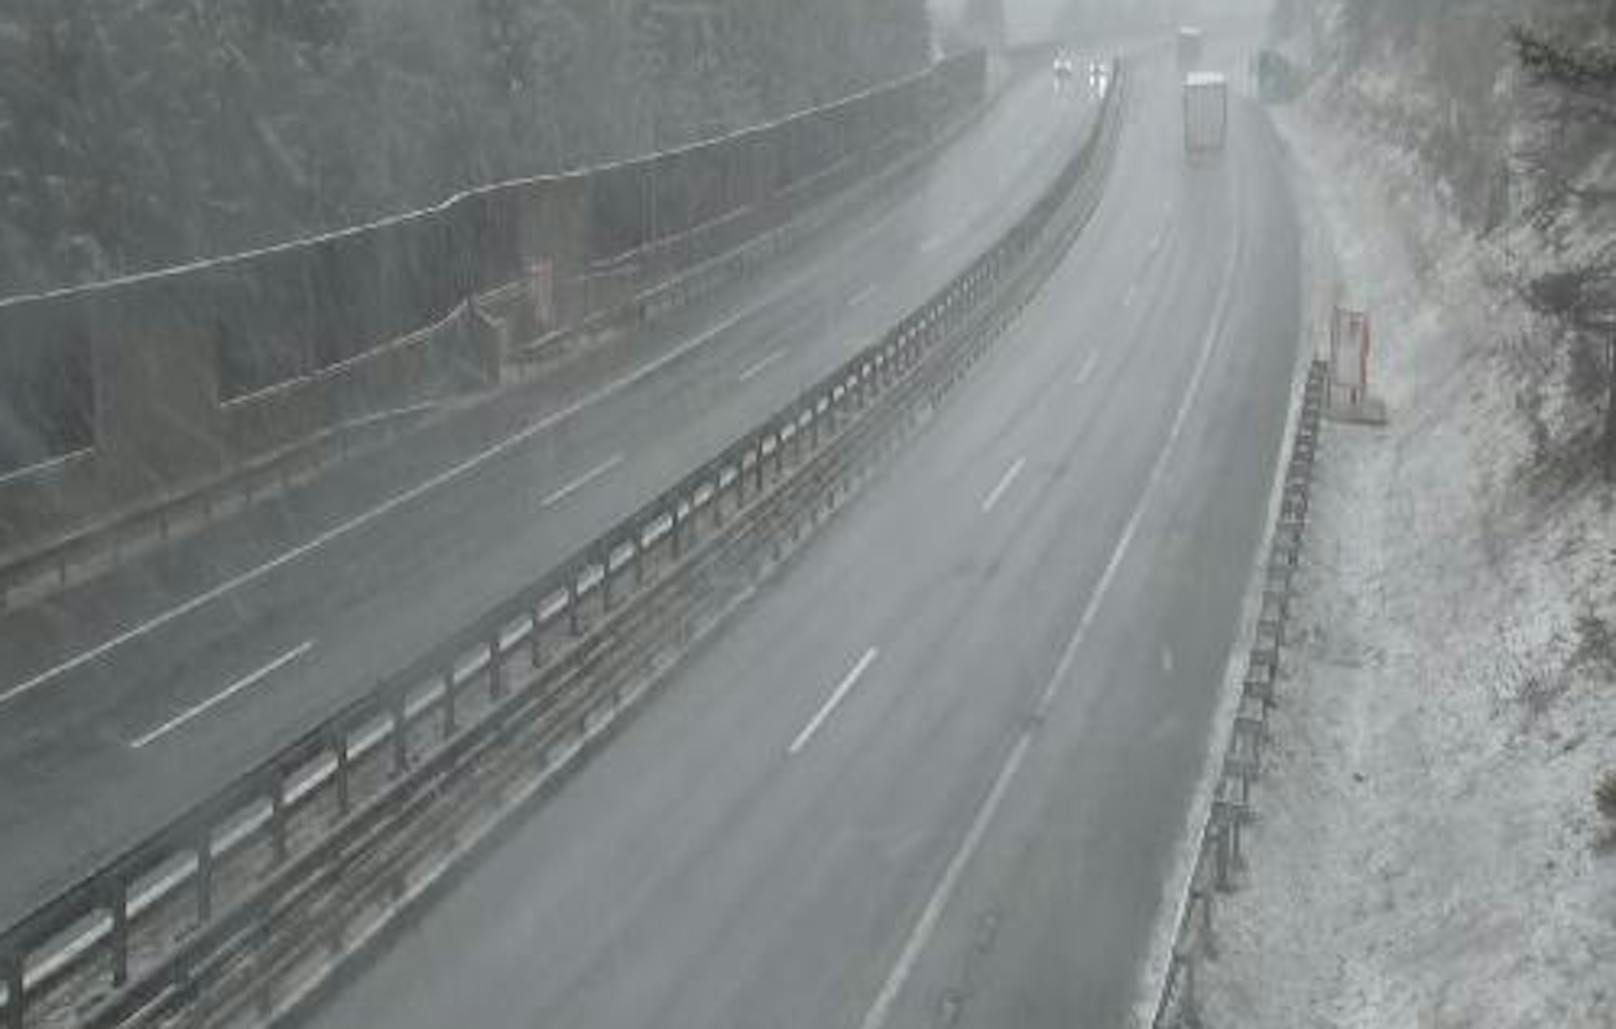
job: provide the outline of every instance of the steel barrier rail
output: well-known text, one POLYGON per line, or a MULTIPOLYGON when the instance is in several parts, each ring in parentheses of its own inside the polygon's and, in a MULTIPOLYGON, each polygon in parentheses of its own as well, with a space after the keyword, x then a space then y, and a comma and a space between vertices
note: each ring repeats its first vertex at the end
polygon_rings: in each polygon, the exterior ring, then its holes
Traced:
MULTIPOLYGON (((900 433, 942 398, 1039 285, 1097 200, 1120 120, 1121 77, 1115 77, 1094 131, 1050 187, 1005 236, 921 308, 768 420, 530 587, 488 612, 279 753, 0 935, 1 1026, 142 1024, 219 996, 210 984, 229 983, 224 998, 254 994, 234 987, 264 973, 276 956, 305 952, 314 915, 337 918, 382 889, 396 901, 409 890, 397 875, 359 874, 376 863, 404 869, 457 813, 475 810, 480 789, 499 780, 497 757, 529 772, 570 731, 585 748, 602 698, 619 705, 627 684, 656 670, 725 599, 717 581, 751 583, 764 552, 777 554, 891 448, 900 433)), ((325 943, 341 950, 341 926, 325 943)))
POLYGON ((1186 1029, 1200 1024, 1195 985, 1197 964, 1214 952, 1213 918, 1217 893, 1233 891, 1235 872, 1242 863, 1241 828, 1252 820, 1251 785, 1261 775, 1263 750, 1269 738, 1268 715, 1275 704, 1279 660, 1290 615, 1294 575, 1299 566, 1309 512, 1312 481, 1326 381, 1326 363, 1315 359, 1309 368, 1284 476, 1262 587, 1253 640, 1227 746, 1206 817, 1199 830, 1195 862, 1189 877, 1152 1022, 1153 1029, 1186 1029))

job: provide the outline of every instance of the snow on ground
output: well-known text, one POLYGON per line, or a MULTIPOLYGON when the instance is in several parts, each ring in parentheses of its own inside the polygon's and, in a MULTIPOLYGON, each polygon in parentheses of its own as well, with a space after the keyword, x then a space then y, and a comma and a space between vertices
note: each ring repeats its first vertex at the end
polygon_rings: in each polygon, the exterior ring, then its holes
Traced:
POLYGON ((1219 909, 1216 959, 1202 967, 1202 1012, 1209 1027, 1295 1029, 1313 1027, 1616 1026, 1616 827, 1599 815, 1592 796, 1600 774, 1616 769, 1616 516, 1611 491, 1581 477, 1526 474, 1590 417, 1567 399, 1562 366, 1541 323, 1504 287, 1519 254, 1477 243, 1448 220, 1425 179, 1393 150, 1330 128, 1306 107, 1280 113, 1281 128, 1314 195, 1310 205, 1332 238, 1344 302, 1372 312, 1376 343, 1371 376, 1392 417, 1384 430, 1328 425, 1323 436, 1307 556, 1265 774, 1242 887, 1219 909))

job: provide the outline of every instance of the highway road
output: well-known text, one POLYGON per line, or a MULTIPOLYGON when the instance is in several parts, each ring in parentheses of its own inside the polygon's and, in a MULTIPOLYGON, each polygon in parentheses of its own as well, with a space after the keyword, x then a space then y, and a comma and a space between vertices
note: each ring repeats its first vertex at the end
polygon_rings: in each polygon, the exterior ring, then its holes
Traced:
POLYGON ((0 923, 5 923, 307 728, 441 637, 524 585, 729 442, 917 305, 997 236, 1045 185, 1085 133, 1096 104, 1089 94, 1052 92, 1046 73, 1014 81, 984 117, 905 183, 898 202, 839 229, 763 274, 671 318, 623 359, 593 368, 589 377, 522 388, 487 405, 458 437, 427 437, 403 451, 345 468, 340 477, 285 502, 274 502, 40 605, 0 616, 0 923))
POLYGON ((1230 148, 1219 161, 1188 168, 1181 153, 1174 76, 1161 52, 1141 63, 1113 180, 1093 220, 1038 298, 933 423, 769 590, 689 660, 629 726, 310 1018, 318 1026, 646 1029, 1121 1026, 1130 1022, 1168 875, 1178 857, 1271 491, 1301 338, 1298 230, 1283 155, 1255 108, 1236 108, 1230 148))

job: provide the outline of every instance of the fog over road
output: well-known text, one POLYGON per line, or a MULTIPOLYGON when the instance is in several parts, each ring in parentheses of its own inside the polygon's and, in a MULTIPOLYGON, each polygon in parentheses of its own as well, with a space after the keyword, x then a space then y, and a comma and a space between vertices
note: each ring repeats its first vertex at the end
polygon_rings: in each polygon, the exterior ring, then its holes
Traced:
POLYGON ((383 458, 344 466, 330 483, 258 509, 37 605, 0 614, 0 816, 8 830, 0 839, 0 921, 7 921, 175 814, 545 571, 758 422, 924 300, 999 235, 1084 135, 1096 106, 1091 95, 1053 93, 1046 74, 1033 74, 1012 85, 1001 102, 901 186, 898 202, 845 224, 761 274, 671 317, 614 363, 513 391, 471 417, 383 458))
MULTIPOLYGON (((696 653, 634 722, 312 1018, 320 1026, 669 1028, 1124 1025, 1199 774, 1272 483, 1299 345, 1299 238, 1281 152, 1255 108, 1237 103, 1224 158, 1192 169, 1183 161, 1175 73, 1160 46, 1137 59, 1118 161, 1095 217, 1031 307, 945 410, 811 549, 727 630, 696 653)), ((1036 141, 1059 140, 1081 118, 1039 78, 1006 98, 987 125, 1022 124, 1036 141)), ((976 190, 1008 209, 1032 196, 1036 175, 992 187, 1002 154, 987 150, 971 168, 976 190)), ((586 488, 620 505, 632 456, 586 488)), ((882 291, 911 265, 886 258, 861 277, 882 291)), ((796 349, 751 379, 758 383, 798 368, 796 349)), ((762 343, 725 369, 750 367, 782 344, 762 343)), ((617 444, 576 463, 585 472, 617 444)))

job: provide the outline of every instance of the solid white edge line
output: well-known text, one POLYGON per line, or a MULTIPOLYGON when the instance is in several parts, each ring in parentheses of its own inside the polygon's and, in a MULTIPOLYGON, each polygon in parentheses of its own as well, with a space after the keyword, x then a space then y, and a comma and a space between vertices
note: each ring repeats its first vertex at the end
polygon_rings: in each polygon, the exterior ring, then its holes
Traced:
POLYGON ((774 351, 750 366, 739 374, 738 381, 747 382, 785 356, 786 351, 782 348, 774 351))
POLYGON ((838 685, 832 694, 789 746, 788 753, 793 756, 801 752, 811 741, 813 737, 875 660, 879 652, 878 648, 871 646, 838 685))
POLYGON ((541 502, 541 506, 547 508, 558 504, 570 496, 611 471, 623 462, 624 456, 619 453, 612 456, 546 496, 541 502))
MULTIPOLYGON (((1144 489, 1101 577, 1040 698, 1035 715, 1034 726, 1045 720, 1127 553, 1169 463, 1200 390, 1227 315, 1242 251, 1244 228, 1237 213, 1235 241, 1197 362, 1179 405, 1166 440, 1158 454, 1144 489)), ((862 1023, 862 1029, 882 1029, 903 986, 928 941, 969 860, 980 845, 989 822, 1021 764, 1032 739, 1033 726, 1023 732, 965 838, 928 901, 899 958, 862 1023)))
POLYGON ((258 684, 276 672, 307 654, 313 649, 315 641, 310 639, 279 656, 202 702, 192 707, 129 743, 130 748, 140 749, 181 727, 239 693, 258 684))
POLYGON ((1017 479, 1026 465, 1026 458, 1022 456, 1017 458, 1003 475, 997 484, 982 503, 981 508, 983 514, 990 513, 1017 479))

